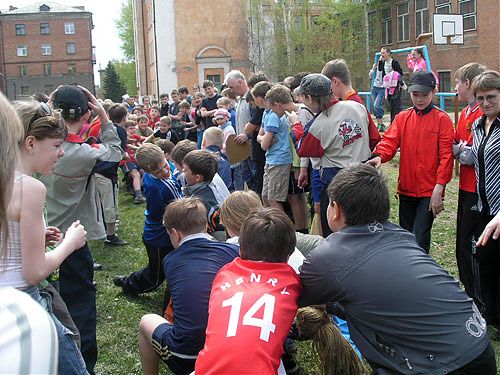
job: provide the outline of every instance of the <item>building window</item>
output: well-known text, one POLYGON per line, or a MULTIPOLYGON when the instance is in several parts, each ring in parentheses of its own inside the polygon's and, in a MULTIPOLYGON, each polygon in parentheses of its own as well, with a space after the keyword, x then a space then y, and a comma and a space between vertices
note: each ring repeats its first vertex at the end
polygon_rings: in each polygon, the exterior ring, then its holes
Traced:
POLYGON ((28 52, 27 47, 26 45, 18 45, 17 48, 17 55, 18 57, 22 57, 27 56, 28 52))
POLYGON ((68 22, 64 24, 65 35, 66 34, 75 34, 75 26, 74 22, 68 22))
POLYGON ((45 84, 44 87, 44 91, 46 95, 50 95, 54 90, 54 85, 50 84, 45 84))
POLYGON ((442 92, 451 92, 451 72, 449 71, 440 71, 438 72, 439 82, 439 91, 442 92))
POLYGON ((28 67, 26 66, 19 66, 19 76, 27 76, 28 74, 28 67))
POLYGON ((66 50, 67 54, 75 54, 76 52, 76 44, 74 43, 66 43, 66 50))
POLYGON ((296 16, 293 21, 294 26, 294 30, 297 31, 301 31, 302 29, 303 24, 303 20, 302 16, 296 16))
POLYGON ((40 34, 43 35, 49 35, 50 33, 50 27, 49 23, 41 23, 40 26, 40 34))
POLYGON ((310 18, 310 25, 312 29, 317 28, 319 25, 320 21, 320 17, 319 15, 315 15, 310 18))
POLYGON ((381 37, 381 44, 384 45, 392 44, 392 22, 391 9, 390 7, 382 10, 381 13, 382 32, 381 37))
POLYGON ((16 32, 16 36, 22 36, 26 35, 26 29, 25 24, 16 24, 15 26, 16 32))
POLYGON ((397 4, 397 14, 398 36, 398 42, 407 41, 410 39, 409 32, 410 32, 409 27, 409 21, 410 23, 409 16, 409 2, 405 0, 405 2, 397 4))
POLYGON ((44 74, 47 75, 51 75, 52 73, 52 68, 51 64, 44 64, 44 74))
POLYGON ((435 0, 435 13, 446 14, 450 14, 451 12, 451 0, 435 0))
POLYGON ((420 34, 429 32, 429 0, 415 0, 415 38, 417 38, 420 34))
POLYGON ((463 15, 464 31, 476 30, 476 0, 459 0, 458 5, 458 13, 463 15))
POLYGON ((28 97, 30 94, 29 86, 20 86, 20 96, 24 97, 28 97))
POLYGON ((42 44, 41 47, 41 54, 44 55, 51 55, 52 53, 51 48, 51 44, 42 44))
POLYGON ((72 63, 69 63, 68 66, 68 74, 76 74, 76 64, 72 63))

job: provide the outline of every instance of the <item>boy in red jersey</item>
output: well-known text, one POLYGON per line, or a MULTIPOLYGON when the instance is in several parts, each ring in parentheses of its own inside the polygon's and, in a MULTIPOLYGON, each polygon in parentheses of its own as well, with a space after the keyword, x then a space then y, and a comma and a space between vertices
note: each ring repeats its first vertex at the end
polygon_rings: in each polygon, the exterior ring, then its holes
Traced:
MULTIPOLYGON (((477 203, 475 166, 460 164, 459 195, 458 199, 456 233, 456 255, 459 277, 468 295, 473 298, 477 306, 482 307, 480 295, 479 277, 477 261, 473 255, 473 248, 472 244, 473 238, 477 231, 478 212, 475 208, 477 203)), ((484 66, 475 62, 471 62, 457 69, 455 76, 456 90, 459 101, 468 105, 461 112, 455 132, 453 151, 454 157, 460 161, 460 152, 472 148, 472 124, 483 114, 472 90, 471 85, 474 78, 486 70, 484 66)))
POLYGON ((297 298, 302 288, 298 277, 295 272, 286 262, 294 250, 296 241, 294 224, 281 210, 270 208, 260 208, 249 215, 242 224, 239 238, 241 258, 237 258, 222 268, 214 280, 209 305, 209 315, 204 349, 199 353, 195 369, 196 374, 277 374, 280 367, 280 358, 283 353, 283 346, 297 310, 297 298))

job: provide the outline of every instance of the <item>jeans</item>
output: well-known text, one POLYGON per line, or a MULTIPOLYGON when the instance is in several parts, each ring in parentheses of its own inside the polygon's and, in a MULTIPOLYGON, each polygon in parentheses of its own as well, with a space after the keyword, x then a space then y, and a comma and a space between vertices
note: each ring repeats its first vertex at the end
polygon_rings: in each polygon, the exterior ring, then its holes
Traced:
POLYGON ((426 253, 429 253, 431 238, 431 231, 434 218, 432 213, 429 209, 430 197, 422 197, 420 198, 401 195, 399 197, 399 222, 401 227, 411 232, 415 235, 417 244, 424 249, 426 253))
POLYGON ((204 130, 198 130, 197 133, 197 145, 198 149, 201 149, 202 140, 203 138, 204 130))
POLYGON ((232 170, 233 176, 232 174, 234 189, 236 191, 243 191, 244 189, 243 173, 243 169, 242 162, 235 164, 232 166, 232 170))
POLYGON ((385 89, 386 88, 373 86, 371 93, 371 95, 373 102, 373 112, 376 118, 383 118, 384 114, 385 89))
POLYGON ((82 356, 73 337, 74 333, 64 326, 55 316, 52 311, 52 303, 50 294, 44 292, 40 292, 36 286, 31 286, 23 291, 28 294, 48 312, 52 319, 56 328, 58 339, 58 374, 78 374, 87 375, 88 373, 82 356))

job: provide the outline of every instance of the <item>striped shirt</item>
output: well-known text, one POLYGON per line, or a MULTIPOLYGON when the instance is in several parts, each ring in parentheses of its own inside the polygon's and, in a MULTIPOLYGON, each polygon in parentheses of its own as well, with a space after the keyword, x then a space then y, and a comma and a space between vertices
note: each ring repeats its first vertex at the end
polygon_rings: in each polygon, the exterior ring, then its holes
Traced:
POLYGON ((474 162, 477 182, 478 202, 478 209, 485 215, 496 215, 500 210, 500 115, 495 119, 491 125, 488 134, 485 133, 485 126, 486 116, 483 116, 476 120, 473 126, 473 140, 472 155, 474 162))

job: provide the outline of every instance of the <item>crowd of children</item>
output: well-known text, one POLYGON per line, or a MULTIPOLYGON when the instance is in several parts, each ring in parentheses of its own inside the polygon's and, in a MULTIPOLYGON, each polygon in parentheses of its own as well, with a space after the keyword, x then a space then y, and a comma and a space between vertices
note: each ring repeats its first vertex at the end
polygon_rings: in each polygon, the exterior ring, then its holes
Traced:
MULTIPOLYGON (((491 185, 499 145, 500 77, 475 62, 458 69, 456 79, 459 99, 467 103, 455 133, 449 116, 432 105, 437 83, 433 74, 415 66, 408 87, 414 107, 397 114, 400 99, 393 97, 392 124, 381 139, 373 119, 352 87, 346 62, 338 59, 328 62, 321 73, 302 73, 276 84, 260 73, 247 78, 239 71, 228 72, 221 92, 208 79, 190 95, 185 85, 160 96, 160 102, 149 97, 124 99, 124 103, 99 102, 87 89, 73 85, 58 87, 48 103, 30 102, 24 105, 37 110, 24 120, 27 130, 43 120, 68 130, 56 132, 50 158, 34 161, 42 152, 40 137, 28 135, 21 149, 27 154, 17 169, 28 176, 41 171, 46 190, 47 236, 59 241, 66 230, 67 238, 46 259, 58 257, 35 276, 15 266, 8 271, 26 280, 19 289, 28 288, 35 299, 40 299, 35 284, 60 265, 60 292, 74 327, 81 334, 81 346, 72 360, 60 356, 60 369, 75 366, 73 373, 93 372, 97 357, 94 264, 85 239, 104 239, 106 245, 127 245, 127 241, 119 237, 118 170, 122 171, 124 185, 133 196, 134 204, 146 204, 142 237, 148 260, 143 268, 112 280, 127 295, 149 293, 167 282, 162 315, 146 314, 140 321, 139 350, 144 374, 158 373, 160 359, 176 374, 215 374, 226 373, 291 374, 299 371, 293 358, 294 339, 314 339, 325 373, 359 374, 366 371, 355 350, 379 373, 405 373, 496 374, 494 351, 489 343, 484 315, 489 325, 497 324, 495 291, 483 286, 488 295, 482 296, 479 281, 492 283, 500 273, 474 256, 473 241, 499 211, 499 188, 491 185), (462 163, 457 228, 457 262, 465 293, 430 256, 430 231, 435 217, 442 211, 445 186, 451 180, 454 156, 462 163), (389 192, 382 174, 375 167, 390 160, 400 150, 399 190, 399 227, 389 221, 389 192), (325 239, 308 233, 310 221, 306 197, 310 187, 311 213, 320 217, 319 231, 325 239), (299 306, 318 305, 299 312, 298 328, 294 323, 299 306), (236 162, 230 162, 242 149, 248 152, 236 162), (482 279, 476 274, 477 262, 485 270, 482 279)), ((13 195, 20 203, 9 210, 10 220, 24 223, 22 205, 30 202, 20 191, 17 178, 13 195)), ((385 69, 402 70, 387 50, 372 72, 383 79, 385 69)), ((498 236, 489 239, 488 249, 498 249, 498 236)), ((77 346, 66 343, 60 350, 73 353, 77 346)), ((40 192, 35 211, 41 211, 44 193, 40 192)), ((18 103, 19 115, 28 111, 18 103)), ((10 254, 6 263, 14 264, 16 260, 10 254)), ((487 257, 498 266, 497 258, 487 257)), ((0 282, 11 282, 0 275, 0 282)))

